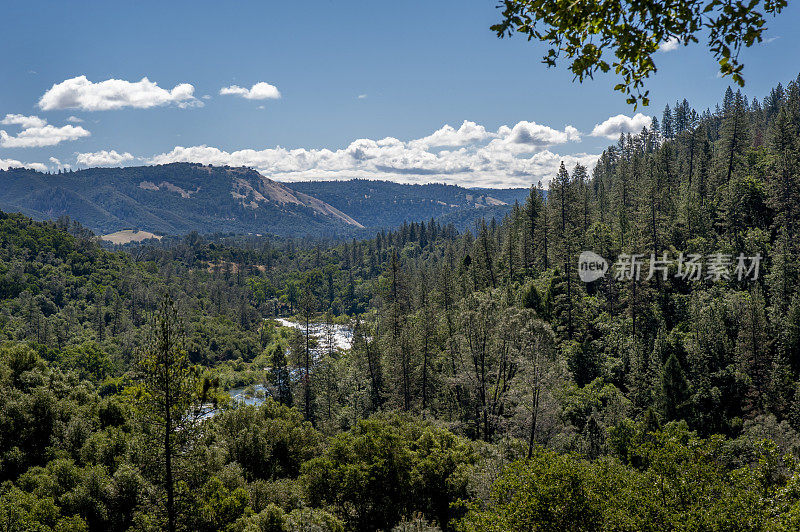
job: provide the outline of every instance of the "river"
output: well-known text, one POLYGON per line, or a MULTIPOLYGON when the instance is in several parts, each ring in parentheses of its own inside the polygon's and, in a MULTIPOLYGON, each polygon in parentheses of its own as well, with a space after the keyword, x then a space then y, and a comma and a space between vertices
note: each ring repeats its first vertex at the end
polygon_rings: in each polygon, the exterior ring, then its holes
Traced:
MULTIPOLYGON (((328 338, 332 341, 334 348, 338 350, 349 350, 352 345, 352 328, 346 325, 330 325, 330 335, 327 328, 324 324, 315 323, 310 325, 310 333, 317 341, 317 345, 311 352, 316 360, 329 349, 328 338)), ((234 388, 227 391, 234 403, 257 406, 265 402, 271 392, 263 383, 234 388)), ((293 328, 305 331, 304 324, 281 318, 274 319, 280 326, 293 328)), ((215 415, 216 410, 209 409, 203 416, 204 420, 215 415)))

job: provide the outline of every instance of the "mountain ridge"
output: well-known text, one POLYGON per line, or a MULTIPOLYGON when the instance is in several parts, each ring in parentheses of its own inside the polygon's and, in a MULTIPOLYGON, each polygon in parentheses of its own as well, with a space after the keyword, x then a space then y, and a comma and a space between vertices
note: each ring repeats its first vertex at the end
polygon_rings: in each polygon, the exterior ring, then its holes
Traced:
POLYGON ((19 211, 39 219, 50 219, 67 215, 97 232, 105 233, 134 228, 166 234, 178 234, 192 231, 245 233, 258 232, 289 235, 298 227, 311 234, 321 234, 350 229, 361 229, 362 225, 350 216, 316 198, 293 190, 249 168, 215 167, 189 163, 173 163, 165 165, 115 168, 93 168, 54 174, 45 174, 27 169, 16 169, 0 172, 0 179, 5 185, 0 192, 0 203, 5 210, 19 211))
POLYGON ((501 217, 512 208, 515 201, 524 202, 529 192, 527 188, 500 189, 470 188, 441 183, 405 184, 382 180, 352 179, 335 181, 309 181, 286 183, 296 190, 312 195, 357 219, 367 228, 395 227, 407 222, 437 219, 458 213, 462 213, 456 218, 470 218, 469 212, 473 211, 477 220, 483 213, 501 217))
POLYGON ((316 181, 285 183, 273 180, 251 168, 205 165, 194 163, 172 163, 161 165, 114 168, 92 168, 48 174, 26 169, 0 170, 0 208, 43 220, 69 216, 100 235, 125 230, 139 230, 162 234, 184 234, 190 232, 340 237, 363 236, 372 230, 393 228, 408 222, 418 222, 432 219, 454 221, 458 229, 468 228, 480 217, 501 217, 528 194, 528 189, 473 189, 440 183, 411 185, 378 180, 316 181))

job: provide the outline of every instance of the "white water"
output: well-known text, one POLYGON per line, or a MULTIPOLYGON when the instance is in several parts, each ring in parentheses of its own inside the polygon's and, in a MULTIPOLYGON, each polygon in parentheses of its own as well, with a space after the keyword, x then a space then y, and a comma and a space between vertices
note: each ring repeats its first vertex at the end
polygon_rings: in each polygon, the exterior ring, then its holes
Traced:
POLYGON ((270 394, 269 390, 264 385, 258 384, 249 386, 234 388, 228 391, 229 394, 235 403, 258 406, 263 403, 270 394), (252 391, 248 390, 252 388, 252 391))
MULTIPOLYGON (((333 347, 340 350, 349 350, 352 345, 352 330, 349 326, 343 325, 331 325, 332 339, 333 347)), ((326 334, 326 325, 316 323, 310 325, 310 333, 318 342, 318 349, 321 353, 328 349, 326 334)), ((277 318, 274 320, 284 327, 289 327, 305 331, 305 325, 301 323, 288 320, 281 318, 277 318)))
MULTIPOLYGON (((232 400, 235 404, 251 405, 258 406, 265 402, 267 397, 270 395, 270 391, 263 385, 259 384, 234 388, 227 391, 232 400)), ((210 404, 203 404, 201 411, 200 420, 204 421, 213 417, 220 411, 210 404)))

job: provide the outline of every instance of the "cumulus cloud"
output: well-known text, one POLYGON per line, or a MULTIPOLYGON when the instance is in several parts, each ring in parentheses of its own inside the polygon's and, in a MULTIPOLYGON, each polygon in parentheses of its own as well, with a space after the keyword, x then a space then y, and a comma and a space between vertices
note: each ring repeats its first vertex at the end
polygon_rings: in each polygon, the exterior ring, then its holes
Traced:
POLYGON ((409 146, 422 148, 439 147, 456 147, 477 144, 492 139, 486 149, 496 151, 505 151, 517 153, 533 153, 554 145, 566 143, 572 141, 580 141, 580 134, 577 129, 567 125, 563 132, 534 122, 521 121, 511 127, 505 125, 500 127, 496 132, 487 131, 484 126, 465 120, 457 130, 449 125, 445 125, 430 135, 410 142, 409 146))
POLYGON ((30 128, 23 130, 15 136, 11 136, 4 130, 0 130, 0 146, 7 148, 24 148, 53 146, 65 141, 70 141, 90 136, 90 132, 79 126, 73 126, 69 125, 58 127, 50 125, 47 126, 30 128))
POLYGON ((379 140, 358 139, 341 149, 289 149, 280 147, 257 150, 251 149, 227 151, 211 146, 177 146, 168 152, 157 155, 146 161, 151 164, 164 164, 172 162, 194 162, 206 164, 252 167, 276 180, 293 181, 313 179, 346 179, 353 178, 386 179, 408 183, 444 182, 469 186, 527 186, 555 175, 562 160, 570 169, 579 163, 592 170, 599 156, 591 154, 560 155, 549 150, 552 145, 579 140, 581 135, 574 127, 568 126, 561 131, 531 122, 520 122, 512 127, 503 126, 494 133, 473 122, 466 121, 457 129, 445 126, 425 137, 405 142, 390 136, 379 140))
POLYGON ((620 134, 625 133, 637 134, 645 127, 650 127, 652 123, 652 118, 638 112, 635 116, 631 117, 621 114, 611 117, 599 124, 595 125, 591 133, 591 136, 607 138, 611 140, 615 140, 619 138, 620 134))
POLYGON ((35 116, 27 116, 12 114, 8 114, 0 123, 4 124, 21 126, 21 131, 16 135, 10 135, 6 130, 0 130, 0 146, 7 148, 23 148, 53 146, 65 141, 70 141, 90 136, 90 132, 82 127, 69 125, 59 127, 48 125, 46 120, 35 116))
POLYGON ((18 125, 23 128, 42 127, 47 123, 46 120, 36 116, 27 116, 19 114, 7 114, 4 119, 0 121, 0 124, 9 125, 18 125))
POLYGON ((119 166, 123 163, 133 160, 134 156, 127 152, 119 153, 114 150, 102 150, 97 152, 81 153, 77 153, 76 160, 79 165, 91 167, 104 166, 119 166))
POLYGON ((47 165, 40 163, 23 163, 17 160, 11 159, 4 159, 0 158, 0 170, 6 170, 14 168, 24 168, 36 170, 42 172, 48 171, 47 165))
POLYGON ((673 51, 677 49, 680 44, 680 40, 676 37, 671 37, 666 41, 662 42, 659 46, 659 51, 664 53, 673 51))
POLYGON ((82 123, 83 121, 84 120, 80 118, 73 115, 67 118, 68 123, 69 122, 74 123, 82 123))
POLYGON ((248 99, 255 100, 274 99, 278 99, 282 96, 279 91, 275 86, 265 82, 258 82, 249 89, 235 85, 233 85, 220 89, 219 94, 222 95, 236 95, 248 99))
POLYGON ((568 126, 562 131, 557 130, 534 122, 522 121, 512 127, 502 126, 498 129, 497 138, 491 141, 486 150, 515 153, 533 153, 554 145, 570 142, 579 142, 581 138, 578 130, 572 126, 568 126))
POLYGON ((202 102, 194 97, 194 86, 187 83, 178 84, 170 90, 159 87, 157 83, 150 81, 146 76, 137 82, 115 79, 110 79, 96 83, 88 80, 85 76, 78 76, 53 85, 40 99, 38 105, 42 110, 77 109, 88 111, 98 111, 122 109, 127 107, 144 108, 173 104, 183 108, 191 106, 203 106, 202 102))
POLYGON ((368 95, 366 94, 360 94, 356 97, 359 99, 366 99, 368 95))
POLYGON ((474 122, 465 120, 458 129, 446 124, 440 129, 425 137, 412 141, 410 145, 423 148, 428 147, 437 147, 446 146, 451 147, 477 143, 485 140, 496 135, 488 132, 485 127, 474 122))

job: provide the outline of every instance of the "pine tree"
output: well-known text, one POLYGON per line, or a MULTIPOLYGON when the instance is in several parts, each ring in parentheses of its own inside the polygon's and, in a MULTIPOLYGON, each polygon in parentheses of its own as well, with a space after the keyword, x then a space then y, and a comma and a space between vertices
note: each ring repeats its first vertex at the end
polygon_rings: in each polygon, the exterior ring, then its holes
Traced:
POLYGON ((183 340, 177 313, 172 299, 166 295, 153 322, 152 337, 149 344, 141 353, 139 364, 143 392, 139 396, 139 412, 144 422, 145 434, 152 435, 163 461, 163 482, 166 495, 167 530, 173 532, 177 529, 178 521, 175 497, 176 474, 177 464, 194 436, 210 386, 208 381, 203 382, 202 393, 198 396, 196 391, 200 388, 196 373, 190 364, 182 344, 183 340))
POLYGON ((417 315, 417 341, 421 357, 421 373, 420 380, 422 407, 423 412, 431 407, 431 392, 434 388, 432 382, 434 373, 432 366, 434 351, 438 342, 436 336, 436 314, 430 283, 421 270, 417 275, 416 285, 417 289, 416 301, 417 315))
POLYGON ((410 294, 407 280, 396 252, 392 251, 387 271, 387 284, 384 290, 384 321, 389 330, 387 350, 393 367, 393 373, 400 380, 396 388, 399 392, 401 408, 406 411, 411 409, 413 396, 412 389, 414 372, 410 342, 410 333, 408 324, 410 301, 410 294))
POLYGON ((507 284, 512 284, 520 269, 520 235, 523 224, 523 214, 519 204, 515 202, 510 214, 503 220, 503 261, 507 278, 507 284))
POLYGON ((304 330, 303 367, 304 413, 305 419, 313 422, 312 404, 311 391, 312 387, 311 382, 312 378, 311 374, 312 360, 311 344, 312 340, 311 329, 311 323, 315 315, 317 307, 317 299, 314 292, 314 283, 312 275, 308 275, 304 281, 301 295, 299 303, 301 316, 303 321, 304 330))
POLYGON ((478 233, 475 250, 475 256, 480 267, 485 273, 485 277, 488 281, 484 281, 478 286, 490 286, 492 289, 497 287, 496 277, 494 272, 495 242, 494 234, 487 225, 485 219, 482 219, 479 224, 478 233))
POLYGON ((270 352, 270 370, 272 377, 272 382, 276 390, 275 396, 280 404, 288 406, 292 406, 292 398, 290 374, 284 349, 282 345, 278 343, 273 345, 270 352))
POLYGON ((765 403, 764 393, 768 390, 773 366, 773 360, 767 344, 767 325, 765 316, 764 301, 759 288, 757 286, 749 295, 744 297, 740 303, 739 333, 736 342, 736 355, 739 366, 750 378, 750 386, 748 392, 749 405, 745 409, 755 414, 764 413, 765 403))
POLYGON ((575 330, 574 304, 576 292, 573 281, 575 265, 573 258, 577 257, 578 213, 575 208, 579 206, 575 184, 571 179, 563 162, 556 177, 550 185, 548 207, 550 211, 550 219, 554 226, 553 233, 556 238, 554 243, 555 253, 557 254, 566 286, 565 294, 566 326, 567 337, 572 340, 575 330))
POLYGON ((669 140, 673 139, 675 135, 673 116, 672 112, 669 106, 670 105, 666 105, 662 115, 661 128, 661 132, 664 139, 669 140))
POLYGON ((547 260, 545 251, 546 247, 546 239, 542 246, 539 246, 541 229, 540 224, 540 220, 544 207, 544 200, 542 191, 539 185, 531 186, 524 208, 527 229, 525 233, 527 236, 526 240, 529 245, 529 259, 525 266, 528 267, 535 267, 537 253, 543 257, 542 264, 545 268, 544 264, 547 260))
POLYGON ((681 136, 683 133, 691 128, 692 114, 692 110, 687 100, 685 98, 682 102, 676 103, 674 111, 674 130, 676 136, 681 136))
POLYGON ((723 119, 715 164, 716 168, 715 186, 720 187, 727 186, 738 169, 743 165, 745 153, 750 144, 749 133, 749 124, 747 120, 745 97, 738 91, 723 108, 723 119))
POLYGON ((352 351, 358 356, 362 357, 366 364, 366 369, 368 373, 370 385, 370 399, 372 412, 377 412, 382 409, 384 402, 384 385, 383 368, 381 363, 380 356, 374 344, 374 334, 370 329, 368 324, 357 317, 353 325, 353 336, 352 351))
POLYGON ((775 213, 773 231, 777 233, 777 244, 772 256, 773 265, 768 278, 772 299, 780 311, 786 308, 791 298, 797 278, 797 269, 794 264, 798 247, 796 243, 798 232, 796 220, 800 210, 800 193, 797 189, 800 185, 800 143, 797 126, 800 121, 796 108, 787 104, 781 107, 771 130, 769 146, 773 158, 768 175, 769 204, 775 213))
POLYGON ((667 360, 663 368, 661 378, 661 383, 664 400, 664 412, 666 420, 674 420, 679 419, 683 416, 684 406, 688 396, 688 384, 682 368, 674 353, 673 352, 667 360))
POLYGON ((577 164, 573 172, 572 179, 577 190, 578 201, 580 204, 578 231, 579 239, 582 241, 592 221, 592 214, 593 200, 591 190, 589 186, 589 178, 587 170, 583 165, 577 164))

